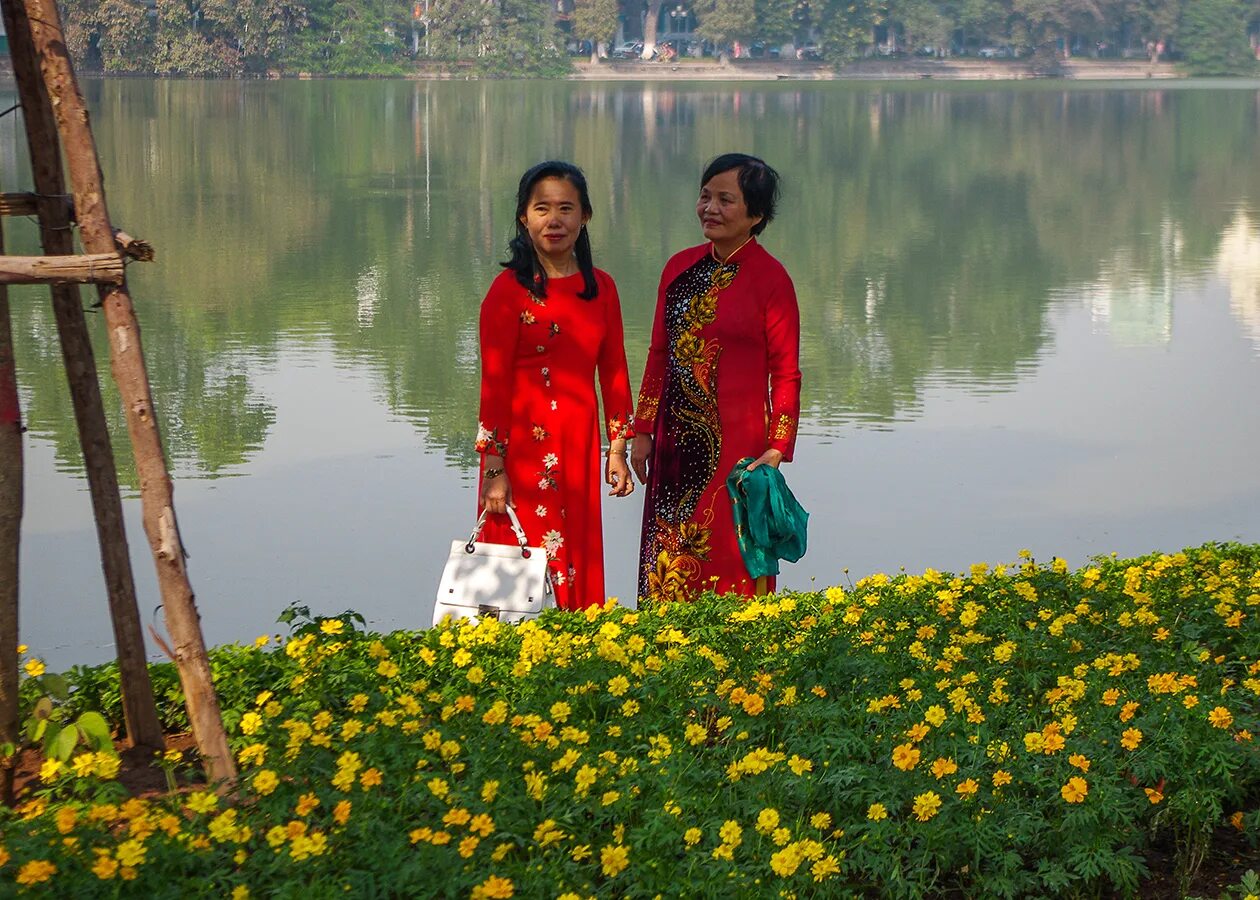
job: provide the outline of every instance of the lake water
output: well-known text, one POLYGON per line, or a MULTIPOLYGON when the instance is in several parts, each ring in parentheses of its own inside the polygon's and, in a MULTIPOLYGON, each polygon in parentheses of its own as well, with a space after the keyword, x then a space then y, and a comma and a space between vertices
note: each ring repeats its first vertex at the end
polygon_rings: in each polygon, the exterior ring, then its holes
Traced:
MULTIPOLYGON (((672 252, 701 241, 692 206, 703 162, 734 148, 765 156, 787 179, 781 214, 763 237, 795 279, 803 313, 804 420, 795 463, 783 471, 811 514, 810 553, 781 578, 787 588, 833 585, 879 570, 965 569, 970 563, 1012 561, 1022 547, 1078 565, 1094 554, 1172 550, 1210 540, 1260 540, 1260 83, 954 85, 845 83, 663 83, 185 82, 87 81, 115 225, 156 244, 158 262, 130 268, 153 386, 176 479, 177 507, 208 642, 246 641, 276 629, 275 616, 292 601, 329 614, 355 608, 377 629, 426 625, 446 547, 474 521, 478 306, 511 234, 514 186, 525 166, 554 155, 581 163, 593 187, 595 260, 619 281, 633 382, 642 371, 660 267, 672 252)), ((22 638, 55 666, 108 658, 113 652, 91 515, 46 289, 11 289, 23 407, 29 427, 22 567, 22 638)), ((632 599, 641 495, 606 503, 608 592, 632 599)), ((153 569, 133 493, 125 503, 143 617, 162 628, 153 569)), ((0 119, 0 190, 29 190, 30 180, 16 114, 0 119)), ((135 484, 99 315, 91 315, 125 483, 135 484)), ((33 223, 5 220, 9 252, 38 252, 33 223)), ((11 87, 0 86, 0 110, 14 102, 11 87)))

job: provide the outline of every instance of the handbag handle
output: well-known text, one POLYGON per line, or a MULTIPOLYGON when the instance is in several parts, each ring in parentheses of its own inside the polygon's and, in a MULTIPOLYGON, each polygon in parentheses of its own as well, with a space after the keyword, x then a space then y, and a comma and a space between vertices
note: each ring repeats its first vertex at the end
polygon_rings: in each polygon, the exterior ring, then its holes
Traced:
MULTIPOLYGON (((522 552, 522 558, 530 558, 531 553, 527 546, 528 541, 515 511, 511 506, 507 506, 506 510, 510 520, 511 526, 522 552)), ((474 543, 481 534, 488 515, 488 510, 483 510, 468 541, 465 546, 465 551, 470 554, 474 552, 474 543)))

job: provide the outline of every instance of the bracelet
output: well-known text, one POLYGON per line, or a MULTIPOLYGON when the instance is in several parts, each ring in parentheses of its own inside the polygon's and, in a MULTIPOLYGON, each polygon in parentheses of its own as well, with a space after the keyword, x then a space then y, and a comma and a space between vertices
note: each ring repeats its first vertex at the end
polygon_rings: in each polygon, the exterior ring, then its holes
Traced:
POLYGON ((606 456, 610 457, 615 455, 618 456, 627 456, 627 450, 615 450, 610 448, 607 452, 606 456))
POLYGON ((504 468, 495 467, 484 469, 483 477, 487 480, 499 477, 504 474, 504 468))

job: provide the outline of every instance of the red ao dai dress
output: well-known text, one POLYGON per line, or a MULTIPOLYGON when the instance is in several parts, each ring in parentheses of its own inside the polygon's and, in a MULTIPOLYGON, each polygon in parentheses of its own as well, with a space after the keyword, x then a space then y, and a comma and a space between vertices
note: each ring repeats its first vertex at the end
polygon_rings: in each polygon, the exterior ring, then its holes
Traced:
POLYGON ((672 257, 662 273, 649 355, 639 396, 635 430, 654 435, 641 538, 639 597, 655 600, 690 600, 706 589, 749 596, 774 590, 774 578, 751 580, 740 554, 726 479, 741 457, 760 457, 769 447, 782 451, 784 460, 791 461, 800 412, 799 313, 793 284, 784 267, 753 239, 723 264, 714 259, 710 243, 686 250, 672 257))
MULTIPOLYGON (((548 280, 546 297, 534 297, 508 270, 496 277, 483 301, 479 320, 482 367, 477 451, 503 456, 515 509, 530 543, 545 547, 558 606, 577 610, 605 601, 601 516, 602 469, 599 412, 594 385, 597 371, 605 416, 603 430, 609 440, 631 437, 632 400, 624 350, 622 318, 616 286, 609 275, 596 269, 598 296, 588 301, 578 296, 585 286, 581 274, 548 280)), ((506 515, 489 515, 482 540, 503 544, 517 544, 506 515)))

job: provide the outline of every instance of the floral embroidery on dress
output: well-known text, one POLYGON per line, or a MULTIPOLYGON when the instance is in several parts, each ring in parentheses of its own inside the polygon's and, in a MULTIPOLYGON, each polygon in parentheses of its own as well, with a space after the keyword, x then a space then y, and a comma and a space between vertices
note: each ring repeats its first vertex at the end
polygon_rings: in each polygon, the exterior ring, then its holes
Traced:
POLYGON ((539 489, 546 490, 550 489, 554 490, 558 490, 558 484, 554 474, 557 460, 554 454, 548 454, 544 459, 544 470, 538 473, 540 477, 538 484, 539 489))
POLYGON ((790 415, 783 413, 778 417, 772 437, 773 440, 780 441, 790 441, 796 430, 796 422, 790 415))
POLYGON ((535 512, 538 518, 542 519, 546 518, 548 514, 548 510, 546 506, 542 505, 537 505, 535 512))
POLYGON ((658 384, 653 391, 645 384, 641 389, 638 400, 636 415, 638 419, 647 422, 654 422, 658 414, 660 399, 660 388, 658 384))
POLYGON ((544 440, 549 436, 549 432, 542 425, 535 423, 532 428, 532 432, 533 438, 536 442, 540 442, 544 440))
POLYGON ((614 416, 607 419, 606 426, 607 434, 610 441, 633 438, 635 433, 633 427, 633 411, 627 411, 621 416, 614 416))
POLYGON ((543 547, 549 559, 554 560, 559 550, 564 544, 564 537, 558 530, 552 529, 544 534, 543 539, 543 547))
POLYGON ((560 326, 557 322, 553 321, 550 325, 549 332, 549 338, 553 338, 559 335, 561 332, 560 326))
POLYGON ((506 436, 499 438, 499 428, 491 429, 479 421, 475 448, 478 453, 488 453, 503 457, 507 455, 508 440, 506 436))
POLYGON ((523 324, 530 325, 534 324, 536 320, 535 316, 530 310, 526 309, 520 313, 520 320, 523 324))

